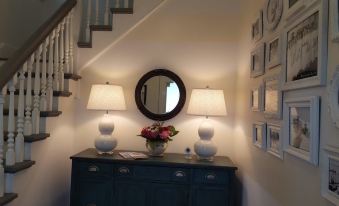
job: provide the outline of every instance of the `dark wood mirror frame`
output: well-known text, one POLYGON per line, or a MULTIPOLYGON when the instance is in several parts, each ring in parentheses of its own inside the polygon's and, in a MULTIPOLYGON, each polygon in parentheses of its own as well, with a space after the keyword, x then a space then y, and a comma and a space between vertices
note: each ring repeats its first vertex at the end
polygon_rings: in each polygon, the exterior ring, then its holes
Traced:
POLYGON ((174 73, 168 70, 164 69, 155 69, 143 75, 139 81, 136 87, 135 92, 135 101, 138 108, 141 112, 143 114, 147 117, 153 120, 159 121, 163 121, 168 120, 176 116, 182 109, 185 103, 186 99, 186 89, 184 84, 180 77, 174 73), (180 97, 177 106, 170 112, 163 114, 156 114, 152 112, 151 112, 143 105, 141 92, 144 85, 146 81, 155 76, 165 76, 173 80, 177 85, 179 89, 180 95, 180 97))

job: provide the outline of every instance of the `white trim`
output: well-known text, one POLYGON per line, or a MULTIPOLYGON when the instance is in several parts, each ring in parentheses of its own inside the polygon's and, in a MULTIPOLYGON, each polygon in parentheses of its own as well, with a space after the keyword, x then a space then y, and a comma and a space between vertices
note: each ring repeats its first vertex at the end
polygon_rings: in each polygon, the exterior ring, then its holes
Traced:
POLYGON ((251 38, 253 42, 257 42, 263 38, 263 10, 260 10, 258 15, 254 22, 251 25, 251 38), (259 35, 257 37, 253 36, 253 26, 259 19, 259 35))
POLYGON ((260 76, 264 74, 265 72, 265 45, 264 43, 260 43, 251 53, 251 58, 250 69, 250 73, 252 78, 260 76), (256 71, 253 70, 254 66, 253 61, 253 56, 256 54, 258 54, 260 58, 259 61, 260 70, 256 71))
POLYGON ((333 77, 328 88, 328 95, 329 109, 332 120, 335 124, 338 129, 339 127, 339 86, 339 67, 338 65, 333 75, 333 77))
POLYGON ((289 0, 284 0, 284 7, 286 12, 285 13, 285 19, 286 21, 293 20, 299 16, 302 12, 302 11, 311 6, 315 3, 323 0, 300 0, 295 3, 290 9, 289 6, 289 0))
POLYGON ((327 146, 323 149, 324 151, 324 161, 323 159, 324 164, 321 173, 321 192, 322 196, 331 202, 336 205, 339 205, 339 195, 334 194, 333 192, 328 189, 329 177, 329 166, 330 158, 339 162, 339 147, 327 146))
POLYGON ((263 101, 264 99, 263 108, 264 114, 266 118, 268 118, 281 119, 282 117, 282 92, 280 88, 281 88, 281 76, 279 75, 273 75, 275 76, 266 77, 264 78, 263 95, 263 101), (276 87, 278 94, 278 103, 277 101, 278 107, 278 111, 275 113, 266 111, 266 99, 267 101, 266 94, 266 83, 269 81, 273 81, 276 80, 278 81, 276 87))
POLYGON ((266 46, 265 53, 265 68, 267 72, 270 69, 272 69, 280 65, 281 65, 282 61, 282 57, 283 51, 282 53, 284 46, 283 47, 284 42, 283 39, 283 35, 274 35, 274 37, 267 41, 268 42, 264 45, 266 46), (270 61, 269 55, 270 53, 270 44, 277 40, 278 39, 278 59, 275 61, 270 61))
POLYGON ((263 18, 266 31, 267 30, 271 31, 275 30, 281 21, 283 13, 283 1, 285 0, 278 0, 278 6, 276 11, 278 16, 277 17, 274 22, 269 23, 267 17, 267 11, 269 4, 271 0, 266 0, 266 1, 263 13, 263 18))
POLYGON ((284 102, 284 132, 283 130, 284 138, 284 151, 285 151, 310 163, 316 166, 318 165, 319 147, 319 124, 320 114, 319 116, 320 110, 320 97, 316 96, 310 96, 312 97, 294 98, 286 99, 284 102), (309 152, 290 146, 290 107, 310 107, 310 145, 309 152))
POLYGON ((259 121, 255 123, 252 126, 252 132, 253 144, 259 148, 263 150, 267 149, 266 148, 266 124, 265 122, 261 122, 259 121), (262 141, 261 143, 256 141, 257 137, 257 136, 256 128, 260 127, 262 132, 261 134, 262 136, 262 141))
POLYGON ((250 107, 252 111, 257 112, 262 112, 264 108, 264 100, 263 89, 263 85, 260 85, 256 87, 250 91, 250 107), (253 92, 256 90, 258 90, 258 108, 256 108, 252 105, 254 105, 253 98, 253 92))
POLYGON ((283 78, 284 76, 283 85, 283 90, 291 90, 310 87, 319 86, 323 86, 326 84, 327 56, 328 23, 328 0, 321 0, 322 3, 317 6, 310 9, 301 16, 297 21, 293 21, 293 23, 288 25, 287 26, 284 33, 284 40, 285 42, 283 50, 283 78), (287 52, 288 42, 287 40, 288 36, 288 32, 302 22, 317 12, 319 12, 319 21, 318 52, 318 69, 317 76, 307 78, 299 80, 287 82, 287 52))
POLYGON ((271 123, 267 123, 266 129, 267 129, 266 133, 267 137, 267 152, 280 159, 283 160, 284 156, 283 155, 283 138, 281 126, 279 124, 271 123), (280 130, 279 131, 279 142, 280 144, 279 151, 278 151, 271 149, 270 144, 271 146, 270 129, 280 130))
POLYGON ((339 42, 339 2, 338 2, 339 0, 331 0, 332 2, 331 11, 332 25, 332 40, 336 42, 339 42))

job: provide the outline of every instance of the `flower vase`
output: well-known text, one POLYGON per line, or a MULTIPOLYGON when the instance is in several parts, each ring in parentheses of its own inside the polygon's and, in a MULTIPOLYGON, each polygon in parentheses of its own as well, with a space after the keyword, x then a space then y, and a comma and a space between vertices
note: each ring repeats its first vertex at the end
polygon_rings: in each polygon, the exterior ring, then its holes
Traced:
POLYGON ((149 153, 149 156, 160 157, 162 157, 168 145, 168 143, 164 141, 151 141, 147 140, 146 143, 146 147, 149 153))

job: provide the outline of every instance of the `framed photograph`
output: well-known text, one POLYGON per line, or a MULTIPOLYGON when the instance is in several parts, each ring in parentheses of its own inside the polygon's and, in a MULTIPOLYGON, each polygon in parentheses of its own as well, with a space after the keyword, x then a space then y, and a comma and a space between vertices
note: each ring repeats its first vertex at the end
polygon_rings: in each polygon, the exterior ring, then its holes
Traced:
POLYGON ((308 7, 321 0, 285 0, 284 7, 286 10, 286 20, 290 20, 293 17, 297 17, 298 15, 299 14, 308 7))
POLYGON ((257 77, 264 74, 265 72, 265 45, 266 44, 262 43, 251 52, 251 66, 250 64, 251 71, 250 73, 252 78, 257 77))
POLYGON ((319 145, 319 122, 320 98, 317 96, 313 96, 311 97, 286 99, 284 102, 284 150, 285 151, 310 163, 317 166, 318 165, 319 145))
POLYGON ((253 144, 258 147, 264 150, 266 149, 266 123, 262 122, 257 122, 253 124, 253 144))
POLYGON ((281 65, 282 49, 282 42, 283 38, 279 35, 277 35, 266 43, 266 50, 265 48, 266 58, 265 57, 266 64, 265 62, 266 71, 273 68, 278 67, 276 66, 281 65))
POLYGON ((260 40, 261 38, 262 40, 263 34, 263 12, 261 9, 260 11, 257 18, 255 20, 252 24, 251 31, 251 37, 253 42, 256 42, 260 40))
POLYGON ((280 89, 280 76, 278 75, 274 75, 276 76, 266 77, 264 80, 264 90, 263 88, 264 94, 264 114, 266 118, 270 118, 281 119, 282 113, 282 93, 280 89))
POLYGON ((332 19, 332 34, 333 32, 332 40, 338 42, 339 42, 339 4, 339 0, 332 0, 332 4, 333 6, 331 7, 332 19))
POLYGON ((324 167, 322 168, 321 189, 322 196, 331 202, 336 205, 339 205, 339 148, 331 146, 326 146, 324 149, 324 167))
POLYGON ((263 111, 263 104, 264 100, 263 95, 263 86, 261 85, 251 90, 250 95, 250 106, 252 111, 259 112, 263 111))
POLYGON ((329 102, 330 113, 332 120, 335 124, 338 129, 339 127, 339 66, 338 66, 334 73, 333 77, 328 88, 328 98, 329 98, 328 102, 329 102))
POLYGON ((283 145, 281 128, 279 124, 275 124, 269 123, 267 125, 267 151, 271 154, 281 159, 283 159, 283 145))
POLYGON ((312 9, 307 11, 304 15, 292 24, 287 27, 285 36, 286 40, 286 44, 284 49, 285 67, 283 70, 285 78, 283 88, 284 90, 288 90, 304 88, 315 86, 326 85, 327 53, 327 39, 328 25, 327 8, 328 4, 326 4, 327 0, 323 0, 322 3, 312 9))
POLYGON ((265 7, 263 13, 264 24, 266 29, 270 31, 272 31, 276 29, 280 22, 282 17, 283 11, 283 0, 266 0, 265 7))

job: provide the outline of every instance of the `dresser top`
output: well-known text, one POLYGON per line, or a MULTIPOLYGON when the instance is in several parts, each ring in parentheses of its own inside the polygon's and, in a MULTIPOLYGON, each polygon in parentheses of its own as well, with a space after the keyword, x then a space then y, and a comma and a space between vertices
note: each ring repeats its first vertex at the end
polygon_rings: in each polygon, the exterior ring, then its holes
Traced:
POLYGON ((136 160, 130 159, 125 159, 119 155, 119 152, 125 152, 127 151, 115 150, 113 155, 109 155, 107 154, 103 155, 99 155, 94 148, 90 148, 70 157, 73 160, 95 161, 98 162, 106 162, 130 164, 151 165, 174 166, 188 167, 211 168, 219 168, 233 170, 237 170, 237 168, 231 160, 227 157, 222 156, 218 156, 214 157, 214 162, 205 161, 201 161, 197 160, 195 155, 191 160, 185 159, 184 154, 169 153, 165 153, 163 157, 150 157, 147 159, 140 159, 136 160))

